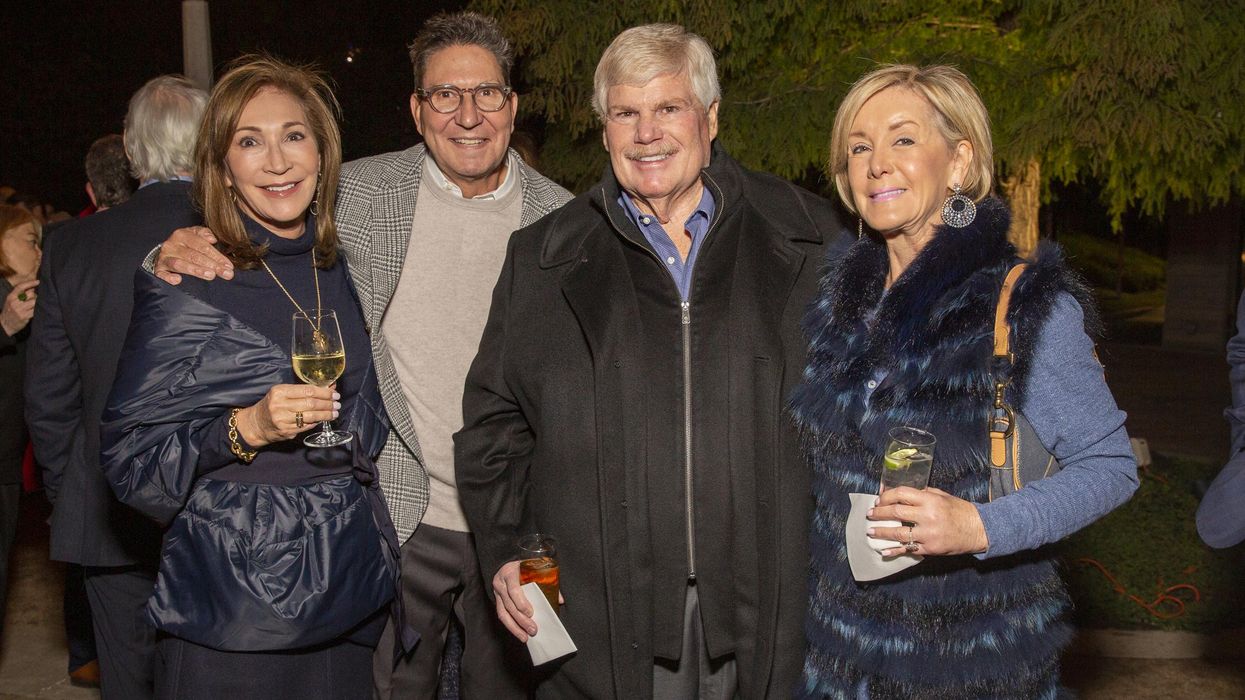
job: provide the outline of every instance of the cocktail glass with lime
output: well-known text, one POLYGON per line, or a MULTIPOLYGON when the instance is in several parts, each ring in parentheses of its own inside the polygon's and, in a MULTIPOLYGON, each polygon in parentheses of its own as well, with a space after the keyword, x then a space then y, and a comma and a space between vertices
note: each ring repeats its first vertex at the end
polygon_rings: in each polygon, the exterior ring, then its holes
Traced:
POLYGON ((932 434, 923 430, 906 426, 892 428, 889 432, 890 441, 884 454, 881 484, 881 491, 901 486, 907 486, 917 489, 924 489, 928 483, 936 440, 932 434))

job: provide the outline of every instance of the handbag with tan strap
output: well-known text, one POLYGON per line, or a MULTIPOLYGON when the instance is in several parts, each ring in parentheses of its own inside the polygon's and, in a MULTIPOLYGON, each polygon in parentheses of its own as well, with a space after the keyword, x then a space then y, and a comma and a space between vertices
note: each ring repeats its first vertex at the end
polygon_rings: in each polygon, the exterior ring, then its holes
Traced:
POLYGON ((1062 468, 1059 462, 1041 443, 1029 421, 1007 403, 1006 390, 1011 378, 1013 356, 1010 350, 1011 331, 1006 318, 1013 287, 1028 263, 1019 263, 1011 268, 1004 280, 995 312, 994 327, 994 348, 990 369, 994 386, 994 399, 989 419, 990 465, 989 496, 990 500, 1013 493, 1028 484, 1056 473, 1062 468))

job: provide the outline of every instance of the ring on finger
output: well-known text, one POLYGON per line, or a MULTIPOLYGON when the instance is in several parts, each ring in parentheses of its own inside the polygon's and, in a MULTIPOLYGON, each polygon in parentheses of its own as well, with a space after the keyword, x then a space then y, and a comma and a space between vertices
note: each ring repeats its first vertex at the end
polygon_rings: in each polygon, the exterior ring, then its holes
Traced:
POLYGON ((305 424, 304 421, 303 412, 299 411, 295 413, 295 424, 297 428, 303 428, 305 424))
POLYGON ((904 545, 905 552, 914 553, 919 549, 920 545, 915 542, 914 530, 914 526, 910 525, 908 527, 908 540, 904 545))

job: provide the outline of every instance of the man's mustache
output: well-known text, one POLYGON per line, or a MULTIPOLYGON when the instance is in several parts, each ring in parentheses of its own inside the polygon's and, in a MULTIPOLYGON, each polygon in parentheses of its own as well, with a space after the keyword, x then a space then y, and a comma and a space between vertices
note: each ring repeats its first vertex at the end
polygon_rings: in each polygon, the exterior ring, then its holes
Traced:
POLYGON ((635 160, 656 156, 668 156, 676 154, 679 150, 676 146, 670 145, 657 148, 635 148, 625 149, 623 153, 625 158, 635 160))

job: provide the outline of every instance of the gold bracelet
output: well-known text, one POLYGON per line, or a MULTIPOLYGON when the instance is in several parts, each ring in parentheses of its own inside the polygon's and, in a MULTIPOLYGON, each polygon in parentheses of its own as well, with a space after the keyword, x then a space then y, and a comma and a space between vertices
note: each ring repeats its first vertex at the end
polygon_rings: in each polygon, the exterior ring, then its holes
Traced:
POLYGON ((257 455, 257 451, 248 451, 243 448, 240 442, 237 426, 237 418, 240 408, 231 409, 228 421, 228 436, 230 440, 230 450, 241 461, 248 464, 252 462, 257 455))

